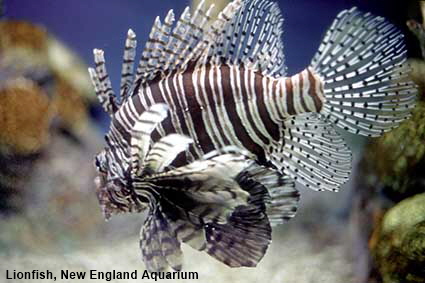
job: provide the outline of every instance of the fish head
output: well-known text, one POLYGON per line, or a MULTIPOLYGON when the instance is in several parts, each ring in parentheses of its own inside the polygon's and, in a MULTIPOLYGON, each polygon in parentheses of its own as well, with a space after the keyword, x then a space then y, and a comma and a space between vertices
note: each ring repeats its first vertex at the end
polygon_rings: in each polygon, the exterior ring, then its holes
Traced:
POLYGON ((105 219, 109 219, 112 215, 116 214, 132 212, 141 212, 147 208, 147 204, 145 200, 136 194, 132 186, 132 182, 128 173, 128 170, 119 165, 114 157, 111 148, 107 147, 96 155, 94 163, 97 171, 97 175, 94 180, 96 193, 100 205, 105 219))

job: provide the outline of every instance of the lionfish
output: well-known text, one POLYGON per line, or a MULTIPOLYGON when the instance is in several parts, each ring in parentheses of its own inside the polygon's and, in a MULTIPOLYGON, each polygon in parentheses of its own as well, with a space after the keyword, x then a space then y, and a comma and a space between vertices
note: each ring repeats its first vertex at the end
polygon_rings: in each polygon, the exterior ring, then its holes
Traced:
POLYGON ((95 158, 99 175, 96 180, 98 197, 106 217, 116 213, 150 211, 139 235, 142 257, 148 270, 162 270, 170 266, 177 271, 182 268, 181 242, 204 251, 230 267, 255 266, 264 255, 270 242, 271 227, 294 216, 300 195, 294 186, 295 181, 312 189, 336 191, 347 181, 351 168, 351 152, 333 126, 355 134, 377 136, 395 127, 408 117, 415 101, 416 87, 407 77, 409 69, 404 65, 406 54, 403 36, 397 28, 383 18, 359 11, 355 8, 340 12, 326 33, 310 65, 298 74, 287 77, 281 36, 283 19, 276 2, 265 0, 233 0, 209 26, 211 8, 202 3, 190 15, 189 8, 185 9, 175 24, 174 12, 170 10, 162 22, 157 17, 134 75, 136 34, 130 29, 125 43, 120 92, 120 99, 114 94, 106 68, 103 50, 94 49, 96 69, 88 69, 97 94, 104 109, 111 117, 111 125, 106 137, 107 147, 95 158))

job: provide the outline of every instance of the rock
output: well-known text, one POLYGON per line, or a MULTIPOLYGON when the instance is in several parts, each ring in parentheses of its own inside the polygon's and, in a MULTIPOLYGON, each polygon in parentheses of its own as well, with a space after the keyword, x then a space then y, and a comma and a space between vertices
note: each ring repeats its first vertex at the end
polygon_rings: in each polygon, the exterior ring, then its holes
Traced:
POLYGON ((408 283, 425 282, 425 192, 402 201, 388 211, 384 216, 381 223, 376 228, 372 237, 373 241, 370 242, 370 248, 378 269, 383 279, 384 283, 408 283))
POLYGON ((48 143, 49 128, 53 115, 53 106, 46 93, 37 85, 33 81, 23 78, 7 81, 0 89, 0 95, 1 99, 0 108, 0 139, 1 151, 4 153, 15 153, 21 155, 30 154, 38 152, 48 143))

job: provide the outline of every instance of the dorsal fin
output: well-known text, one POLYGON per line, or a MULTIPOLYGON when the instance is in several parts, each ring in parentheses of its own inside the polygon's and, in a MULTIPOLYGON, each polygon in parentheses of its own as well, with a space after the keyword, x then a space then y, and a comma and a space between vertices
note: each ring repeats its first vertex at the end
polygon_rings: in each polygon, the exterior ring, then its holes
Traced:
MULTIPOLYGON (((214 46, 214 40, 217 40, 219 37, 221 32, 225 29, 229 22, 234 16, 237 11, 241 8, 242 4, 242 0, 235 0, 228 4, 219 14, 217 18, 208 29, 203 38, 195 48, 193 54, 192 58, 187 58, 186 63, 195 58, 198 59, 200 55, 204 52, 209 45, 214 46)), ((204 64, 208 63, 205 61, 210 58, 204 55, 203 60, 198 60, 198 62, 202 62, 204 64)))
POLYGON ((275 76, 284 76, 286 69, 284 63, 283 43, 281 39, 283 18, 276 2, 265 0, 247 0, 241 2, 240 7, 236 7, 240 1, 236 1, 231 4, 236 4, 235 12, 231 14, 232 9, 226 9, 219 15, 219 19, 214 23, 208 39, 209 43, 208 49, 204 53, 202 63, 204 63, 208 60, 212 60, 216 62, 224 61, 229 64, 238 64, 242 63, 252 68, 260 70, 264 74, 275 76))
POLYGON ((88 70, 93 84, 95 89, 96 94, 104 110, 111 116, 115 113, 119 106, 116 96, 112 88, 111 82, 108 74, 106 69, 105 62, 104 54, 103 50, 98 49, 94 49, 93 52, 94 54, 95 68, 89 68, 88 70))
POLYGON ((165 75, 177 70, 184 70, 190 62, 197 61, 198 64, 205 64, 211 62, 219 63, 224 61, 230 64, 238 64, 242 63, 263 73, 273 76, 284 76, 286 72, 284 61, 283 44, 281 39, 283 18, 277 4, 270 0, 235 0, 226 6, 224 10, 219 13, 218 17, 207 30, 206 26, 209 20, 213 5, 206 7, 204 1, 200 3, 191 17, 188 6, 182 14, 173 29, 174 14, 171 10, 165 18, 162 25, 159 18, 156 19, 142 55, 137 70, 134 83, 135 88, 153 79, 159 74, 165 75))
POLYGON ((159 18, 156 19, 142 55, 133 85, 138 86, 152 79, 161 73, 169 73, 175 70, 182 69, 186 67, 187 59, 191 60, 194 56, 193 50, 203 39, 205 31, 205 26, 209 20, 209 14, 211 13, 212 5, 206 10, 203 0, 195 10, 193 16, 190 15, 189 6, 185 9, 173 29, 172 28, 174 21, 174 14, 171 9, 166 17, 162 26, 159 18))
MULTIPOLYGON (((140 86, 160 75, 166 75, 172 72, 185 70, 190 62, 195 62, 199 65, 210 63, 242 64, 253 69, 274 77, 284 76, 286 69, 284 63, 283 44, 281 39, 283 18, 277 4, 270 0, 235 0, 226 6, 219 14, 217 19, 207 28, 213 6, 206 7, 203 0, 190 16, 189 7, 185 9, 174 27, 175 18, 172 9, 168 12, 162 24, 160 18, 156 18, 140 59, 132 86, 130 86, 136 47, 136 37, 133 31, 129 30, 126 41, 122 70, 121 87, 121 104, 140 86)), ((95 49, 95 55, 96 69, 89 70, 92 81, 104 109, 111 115, 116 111, 119 105, 111 86, 110 80, 106 71, 103 51, 95 49)))
POLYGON ((134 63, 136 52, 137 41, 136 40, 136 34, 129 28, 127 35, 125 45, 121 75, 120 91, 121 101, 125 101, 130 94, 130 91, 134 69, 134 63))
POLYGON ((105 93, 100 89, 100 82, 96 72, 94 68, 88 68, 88 71, 97 97, 101 105, 105 112, 112 116, 114 112, 109 102, 109 100, 105 93))
POLYGON ((161 58, 162 52, 165 48, 168 42, 172 24, 173 24, 175 19, 173 10, 170 10, 164 20, 162 26, 159 17, 156 18, 148 39, 146 43, 145 47, 142 53, 136 73, 134 84, 138 85, 148 80, 153 78, 156 73, 161 70, 161 64, 159 64, 161 58))

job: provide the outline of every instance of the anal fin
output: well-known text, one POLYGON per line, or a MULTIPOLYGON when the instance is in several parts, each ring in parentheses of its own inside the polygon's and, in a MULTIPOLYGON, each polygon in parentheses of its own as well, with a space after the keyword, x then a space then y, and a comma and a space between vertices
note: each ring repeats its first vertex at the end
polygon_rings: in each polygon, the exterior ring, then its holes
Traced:
POLYGON ((340 135, 334 130, 331 124, 321 119, 319 114, 310 113, 296 116, 289 118, 285 121, 282 133, 281 141, 271 146, 269 150, 269 156, 272 163, 289 175, 295 180, 308 187, 315 190, 324 190, 337 191, 341 185, 347 181, 350 173, 352 156, 351 152, 340 135))

